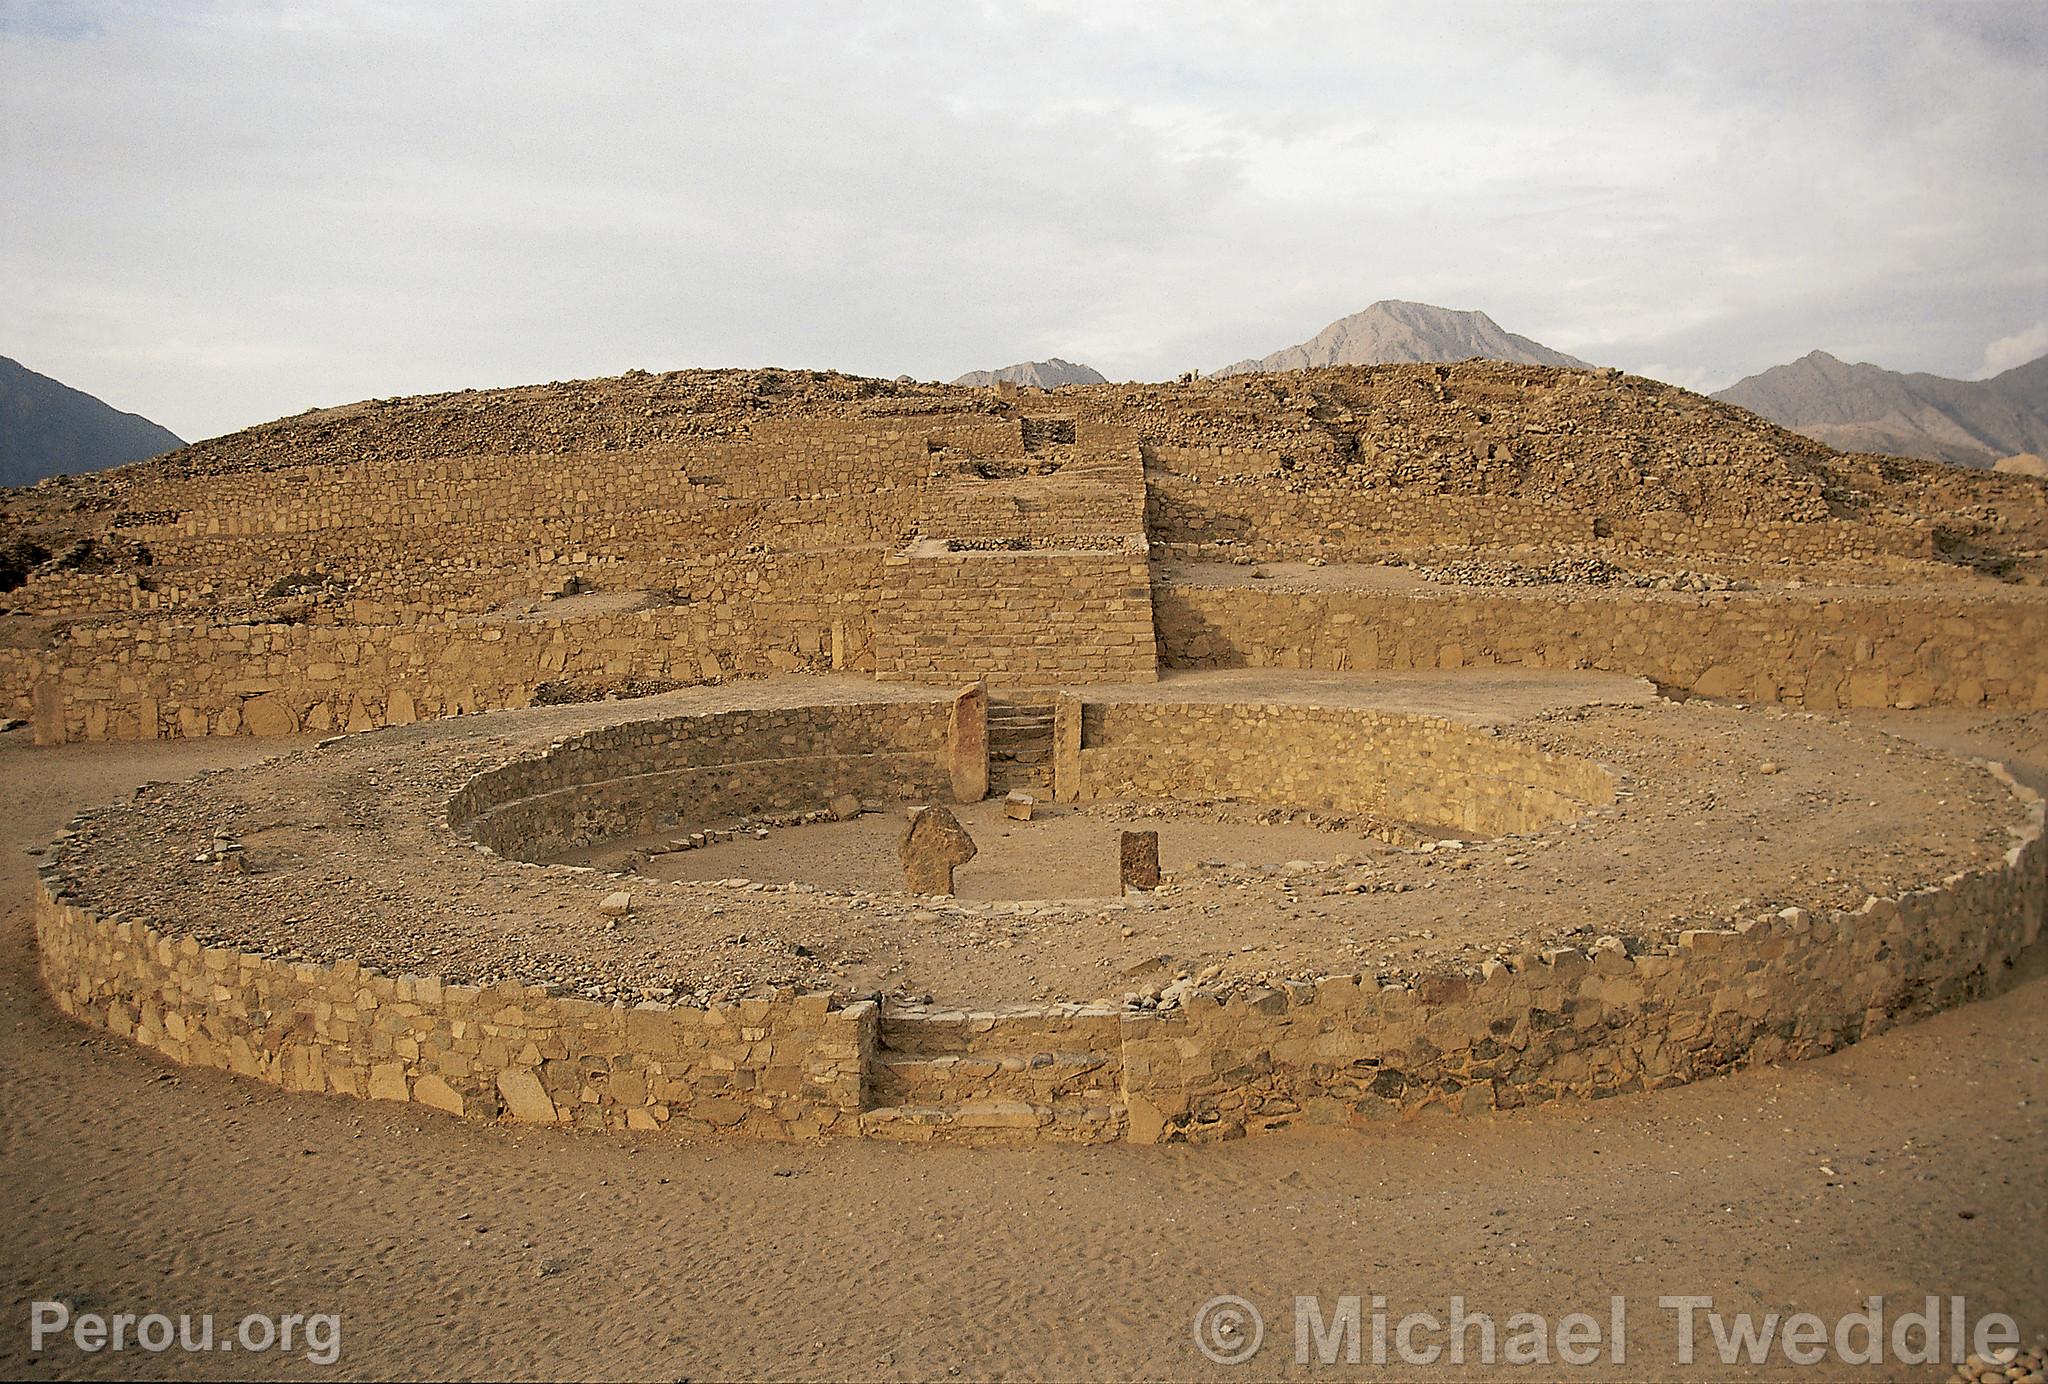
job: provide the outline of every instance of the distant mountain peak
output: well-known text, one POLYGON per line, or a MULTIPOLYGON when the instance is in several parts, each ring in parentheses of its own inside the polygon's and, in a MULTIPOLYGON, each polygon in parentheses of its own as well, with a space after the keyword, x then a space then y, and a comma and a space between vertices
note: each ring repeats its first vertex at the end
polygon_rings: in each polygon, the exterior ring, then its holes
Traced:
POLYGON ((1021 362, 996 369, 970 372, 953 380, 952 384, 975 387, 986 387, 1002 382, 1049 389, 1061 385, 1081 385, 1106 383, 1105 377, 1091 367, 1053 357, 1043 361, 1021 362))
POLYGON ((154 456, 185 445, 179 437, 144 417, 115 409, 97 398, 30 369, 12 359, 0 355, 0 486, 25 486, 55 474, 95 471, 154 456))
POLYGON ((1330 324, 1308 341, 1259 358, 1240 361, 1214 372, 1219 377, 1242 373, 1304 369, 1331 365, 1448 362, 1477 358, 1569 368, 1589 368, 1587 362, 1503 329, 1484 311, 1451 309, 1405 300, 1382 300, 1330 324))
POLYGON ((1846 363, 1824 350, 1814 350, 1794 361, 1751 375, 1713 396, 1841 450, 1895 454, 1974 467, 1989 466, 2002 457, 2048 452, 2048 356, 1983 381, 1964 381, 1923 373, 1900 373, 1867 363, 1846 363))

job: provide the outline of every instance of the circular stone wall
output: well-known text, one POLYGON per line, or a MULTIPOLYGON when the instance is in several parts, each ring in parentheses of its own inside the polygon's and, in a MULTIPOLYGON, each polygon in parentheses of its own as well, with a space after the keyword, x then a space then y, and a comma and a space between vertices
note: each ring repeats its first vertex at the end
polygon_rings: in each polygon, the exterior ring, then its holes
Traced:
POLYGON ((925 801, 945 791, 947 708, 929 701, 875 705, 838 705, 735 711, 606 726, 556 743, 539 755, 514 761, 480 775, 453 798, 446 813, 451 828, 508 858, 536 862, 597 841, 676 830, 692 823, 817 809, 839 795, 925 801))
MULTIPOLYGON (((1552 828, 1614 801, 1615 776, 1591 761, 1551 754, 1445 718, 1352 707, 1154 702, 1086 705, 1073 698, 1061 717, 1074 744, 1060 757, 1053 796, 1063 801, 1130 800, 1220 801, 1361 815, 1486 837, 1552 828)), ((545 865, 576 849, 626 838, 651 838, 766 818, 789 821, 812 817, 839 795, 908 803, 950 800, 946 706, 927 704, 829 706, 736 712, 624 723, 577 735, 480 775, 453 798, 446 814, 451 829, 506 858, 545 865)))
POLYGON ((1291 1124, 1475 1111, 1669 1084, 1749 1062, 1804 1056, 2004 984, 2039 933, 2044 893, 2041 802, 2000 775, 1809 717, 1690 706, 1545 706, 1488 726, 1344 701, 1344 686, 1317 687, 1313 706, 1165 689, 1066 717, 1076 793, 1273 792, 1291 801, 1324 784, 1332 801, 1419 804, 1501 835, 1466 847, 1276 872, 1192 871, 1151 898, 987 907, 736 882, 663 883, 519 863, 499 853, 741 804, 817 804, 830 784, 914 796, 937 785, 947 701, 929 693, 814 684, 679 694, 642 703, 513 713, 360 736, 258 767, 145 790, 133 804, 83 815, 43 865, 37 925, 45 978, 63 1009, 175 1057, 305 1089, 414 1101, 467 1116, 624 1129, 988 1140, 1207 1139, 1291 1124), (623 919, 596 907, 614 889, 634 896, 623 919))

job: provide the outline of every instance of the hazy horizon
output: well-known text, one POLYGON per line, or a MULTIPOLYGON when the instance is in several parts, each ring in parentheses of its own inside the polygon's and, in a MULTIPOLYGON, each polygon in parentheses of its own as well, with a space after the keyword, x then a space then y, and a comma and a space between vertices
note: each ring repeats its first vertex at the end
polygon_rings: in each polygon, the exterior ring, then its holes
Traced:
POLYGON ((1980 379, 2048 350, 2048 7, 2030 3, 1301 7, 984 5, 673 7, 653 17, 618 5, 201 3, 177 5, 0 0, 0 354, 193 438, 352 399, 697 366, 783 365, 935 379, 1057 355, 1122 379, 1162 379, 1287 347, 1381 298, 1484 311, 1504 328, 1581 357, 1708 391, 1815 350, 1892 369, 1980 379))

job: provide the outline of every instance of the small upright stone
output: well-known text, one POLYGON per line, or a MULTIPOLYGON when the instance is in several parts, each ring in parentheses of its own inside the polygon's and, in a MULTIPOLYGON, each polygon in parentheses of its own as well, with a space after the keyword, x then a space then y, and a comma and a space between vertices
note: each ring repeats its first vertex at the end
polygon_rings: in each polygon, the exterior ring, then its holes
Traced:
POLYGON ((899 856, 905 872, 906 886, 910 892, 922 894, 951 894, 953 890, 952 874, 955 868, 976 857, 977 847, 953 814, 944 806, 932 805, 914 809, 899 846, 899 856))
POLYGON ((842 793, 832 798, 829 807, 830 813, 834 820, 844 822, 861 816, 862 802, 858 796, 850 793, 842 793))
POLYGON ((961 803, 979 802, 988 795, 988 693, 984 683, 977 682, 959 691, 954 699, 950 713, 948 731, 948 768, 954 800, 961 803))
POLYGON ((1120 876, 1123 891, 1127 893, 1132 890, 1149 891, 1157 888, 1161 881, 1158 851, 1158 833, 1154 831, 1126 832, 1121 833, 1120 876))
POLYGON ((626 916, 632 909, 632 895, 625 890, 611 892, 601 900, 598 907, 600 914, 607 917, 616 918, 626 916))
POLYGON ((1004 797, 1004 812, 1007 818, 1020 821, 1031 821, 1037 799, 1032 794, 1019 790, 1012 790, 1004 797))

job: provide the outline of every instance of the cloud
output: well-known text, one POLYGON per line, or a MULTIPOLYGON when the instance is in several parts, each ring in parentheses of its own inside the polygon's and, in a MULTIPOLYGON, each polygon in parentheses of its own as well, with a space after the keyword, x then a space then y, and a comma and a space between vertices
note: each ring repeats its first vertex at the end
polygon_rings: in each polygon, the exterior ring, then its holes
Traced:
POLYGON ((1986 346, 1978 378, 1989 377, 2048 354, 2048 320, 2042 320, 2019 332, 1994 340, 1986 346))
POLYGON ((359 397, 689 365, 791 364, 933 378, 1055 352, 1119 378, 1163 378, 1280 348, 1381 297, 1486 309, 1505 327, 1590 359, 1716 384, 1812 350, 1958 375, 1978 370, 1986 342, 2048 319, 2048 6, 1445 4, 1440 5, 971 3, 554 6, 517 0, 194 0, 178 5, 0 1, 0 351, 192 436, 359 397))

